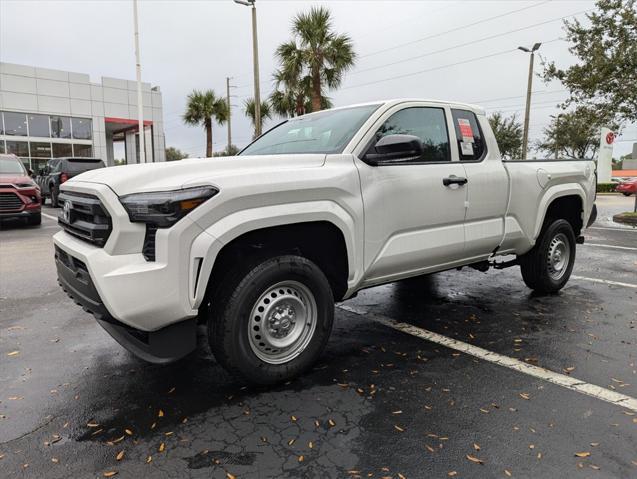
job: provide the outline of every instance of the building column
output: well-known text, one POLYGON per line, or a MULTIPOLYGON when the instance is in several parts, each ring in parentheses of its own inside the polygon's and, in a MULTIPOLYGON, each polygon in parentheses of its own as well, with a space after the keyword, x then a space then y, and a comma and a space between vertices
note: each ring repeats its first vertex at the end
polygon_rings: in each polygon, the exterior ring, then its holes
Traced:
POLYGON ((114 153, 113 136, 111 132, 106 132, 105 138, 106 160, 105 162, 106 166, 114 166, 114 153))
POLYGON ((138 163, 137 151, 136 138, 136 131, 130 130, 125 132, 125 141, 126 163, 129 164, 134 164, 138 163))

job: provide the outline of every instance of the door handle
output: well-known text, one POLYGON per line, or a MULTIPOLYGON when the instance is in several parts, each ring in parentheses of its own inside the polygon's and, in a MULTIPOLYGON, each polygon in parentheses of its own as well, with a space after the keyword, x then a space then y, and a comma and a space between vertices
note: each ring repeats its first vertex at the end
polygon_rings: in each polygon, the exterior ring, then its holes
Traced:
POLYGON ((464 177, 449 176, 451 177, 443 178, 443 186, 449 186, 453 184, 464 185, 468 183, 468 179, 464 177))

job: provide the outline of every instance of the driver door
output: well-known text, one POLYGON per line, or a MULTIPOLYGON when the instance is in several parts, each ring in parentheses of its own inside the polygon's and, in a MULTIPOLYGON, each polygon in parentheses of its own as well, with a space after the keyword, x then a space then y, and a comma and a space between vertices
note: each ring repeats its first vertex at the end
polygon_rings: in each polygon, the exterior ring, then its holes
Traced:
POLYGON ((423 141, 424 151, 421 157, 374 166, 364 162, 364 152, 356 162, 360 174, 365 221, 365 252, 366 284, 380 283, 415 274, 441 269, 446 265, 462 259, 465 245, 464 224, 467 189, 461 182, 450 183, 444 179, 461 180, 466 177, 463 164, 452 160, 449 132, 451 125, 449 108, 416 104, 412 106, 397 106, 390 110, 377 125, 375 135, 368 144, 374 145, 381 137, 391 134, 415 135, 423 141))

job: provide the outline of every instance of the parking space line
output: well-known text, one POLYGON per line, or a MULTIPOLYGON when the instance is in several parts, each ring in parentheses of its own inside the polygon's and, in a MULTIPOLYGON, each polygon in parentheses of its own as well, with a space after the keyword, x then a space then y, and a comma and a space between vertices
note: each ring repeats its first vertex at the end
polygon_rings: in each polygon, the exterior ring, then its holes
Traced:
POLYGON ((49 219, 57 221, 57 217, 53 216, 50 215, 45 213, 41 213, 42 215, 43 216, 49 219))
POLYGON ((602 279, 598 278, 594 278, 576 275, 571 276, 572 279, 583 280, 600 283, 612 285, 625 287, 632 288, 637 288, 637 284, 628 283, 602 279))
POLYGON ((584 246, 602 247, 605 248, 617 249, 626 250, 637 251, 637 247, 630 247, 622 246, 610 245, 591 243, 584 243, 584 246))
POLYGON ((405 323, 352 306, 340 303, 337 307, 346 311, 359 315, 396 330, 446 347, 475 357, 560 386, 591 397, 637 412, 637 399, 611 390, 582 381, 570 376, 565 375, 506 356, 460 341, 405 323))

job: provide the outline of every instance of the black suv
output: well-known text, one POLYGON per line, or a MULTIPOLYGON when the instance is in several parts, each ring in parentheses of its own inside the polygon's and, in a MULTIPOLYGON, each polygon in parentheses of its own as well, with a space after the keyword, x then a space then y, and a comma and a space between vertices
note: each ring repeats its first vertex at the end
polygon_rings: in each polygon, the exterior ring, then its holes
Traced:
POLYGON ((69 157, 48 160, 46 167, 40 170, 36 180, 37 184, 40 186, 42 198, 42 204, 44 204, 47 198, 51 198, 51 205, 58 208, 58 199, 60 191, 60 185, 69 179, 83 172, 99 168, 103 168, 105 166, 102 160, 97 158, 69 157))

